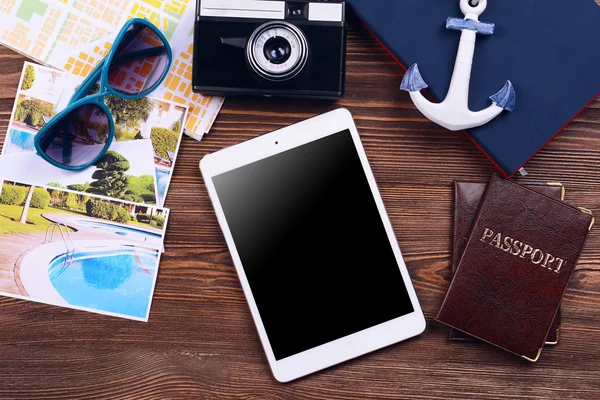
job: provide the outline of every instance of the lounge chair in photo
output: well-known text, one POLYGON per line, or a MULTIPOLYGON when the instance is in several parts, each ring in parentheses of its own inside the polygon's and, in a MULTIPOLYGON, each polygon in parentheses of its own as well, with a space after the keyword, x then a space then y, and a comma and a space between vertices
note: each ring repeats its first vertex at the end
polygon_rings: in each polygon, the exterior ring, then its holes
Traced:
POLYGON ((103 144, 103 143, 100 139, 97 133, 97 131, 91 128, 87 128, 87 133, 88 131, 89 136, 94 144, 103 144))
POLYGON ((157 154, 155 150, 154 152, 154 156, 155 164, 158 165, 169 167, 171 167, 172 163, 172 161, 171 160, 167 160, 162 158, 158 155, 157 154))
POLYGON ((69 133, 72 138, 73 142, 78 143, 89 144, 94 142, 87 131, 87 128, 83 127, 84 128, 82 129, 76 129, 78 128, 82 128, 81 126, 76 127, 72 124, 74 123, 69 122, 69 133), (84 130, 81 133, 80 130, 84 130))

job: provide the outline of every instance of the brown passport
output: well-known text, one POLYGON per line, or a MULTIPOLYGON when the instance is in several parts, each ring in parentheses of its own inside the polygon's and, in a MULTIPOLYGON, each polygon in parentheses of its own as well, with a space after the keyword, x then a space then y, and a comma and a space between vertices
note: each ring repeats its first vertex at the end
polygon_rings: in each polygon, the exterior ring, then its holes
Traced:
MULTIPOLYGON (((455 181, 455 204, 454 223, 453 246, 453 258, 451 274, 453 276, 466 246, 472 226, 488 183, 455 181)), ((559 183, 542 183, 530 182, 523 185, 537 192, 556 199, 564 200, 564 196, 565 190, 563 185, 559 183)), ((557 344, 560 336, 561 318, 561 311, 560 307, 544 344, 553 345, 557 344)), ((466 342, 471 341, 475 341, 473 337, 458 330, 451 328, 449 334, 449 340, 466 342)))
POLYGON ((538 359, 559 307, 562 298, 594 220, 589 210, 578 208, 494 175, 487 187, 463 255, 436 319, 441 322, 531 361, 538 359))

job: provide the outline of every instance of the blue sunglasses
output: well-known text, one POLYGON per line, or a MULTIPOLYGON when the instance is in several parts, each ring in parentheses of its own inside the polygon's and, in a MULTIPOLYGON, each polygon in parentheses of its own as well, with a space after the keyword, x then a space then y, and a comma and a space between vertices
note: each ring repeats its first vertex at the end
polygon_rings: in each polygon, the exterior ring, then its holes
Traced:
POLYGON ((109 53, 88 76, 73 95, 67 107, 44 125, 34 138, 34 145, 39 155, 54 166, 71 171, 80 171, 93 165, 106 153, 114 137, 114 124, 112 114, 103 101, 105 96, 112 95, 126 99, 137 99, 147 96, 162 83, 169 71, 172 59, 172 52, 169 44, 162 32, 145 19, 134 18, 128 21, 118 34, 109 53), (100 92, 90 95, 99 83, 100 92))

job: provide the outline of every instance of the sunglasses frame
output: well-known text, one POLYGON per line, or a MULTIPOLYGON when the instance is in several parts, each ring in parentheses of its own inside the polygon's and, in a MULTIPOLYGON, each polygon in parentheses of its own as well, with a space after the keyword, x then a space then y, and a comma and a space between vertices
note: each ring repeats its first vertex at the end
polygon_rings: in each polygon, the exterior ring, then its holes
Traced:
POLYGON ((66 108, 55 116, 39 130, 34 139, 34 145, 37 152, 43 159, 56 167, 70 171, 79 171, 89 168, 105 155, 113 141, 115 128, 112 114, 102 99, 108 95, 131 100, 139 99, 145 97, 160 86, 170 71, 172 60, 172 52, 169 42, 160 30, 146 19, 134 18, 127 21, 121 29, 106 57, 92 70, 73 95, 66 108), (141 24, 152 29, 163 42, 167 55, 167 64, 161 76, 152 87, 139 94, 130 95, 117 92, 109 85, 108 78, 111 63, 116 54, 116 50, 129 29, 133 24, 141 24), (102 109, 107 115, 109 126, 109 134, 103 149, 92 161, 80 166, 71 166, 60 163, 49 157, 41 148, 41 140, 47 130, 51 129, 67 115, 79 107, 87 104, 92 104, 102 109), (97 94, 88 95, 99 81, 100 79, 100 88, 97 94))

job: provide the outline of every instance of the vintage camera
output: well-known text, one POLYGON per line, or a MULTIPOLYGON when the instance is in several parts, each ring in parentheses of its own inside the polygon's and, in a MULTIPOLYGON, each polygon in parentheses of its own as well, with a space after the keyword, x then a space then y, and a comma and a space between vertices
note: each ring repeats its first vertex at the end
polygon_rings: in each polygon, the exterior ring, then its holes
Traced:
POLYGON ((254 95, 333 99, 342 97, 345 89, 345 64, 346 40, 345 3, 328 1, 226 0, 198 0, 194 36, 193 77, 193 90, 204 94, 225 95, 254 95))

